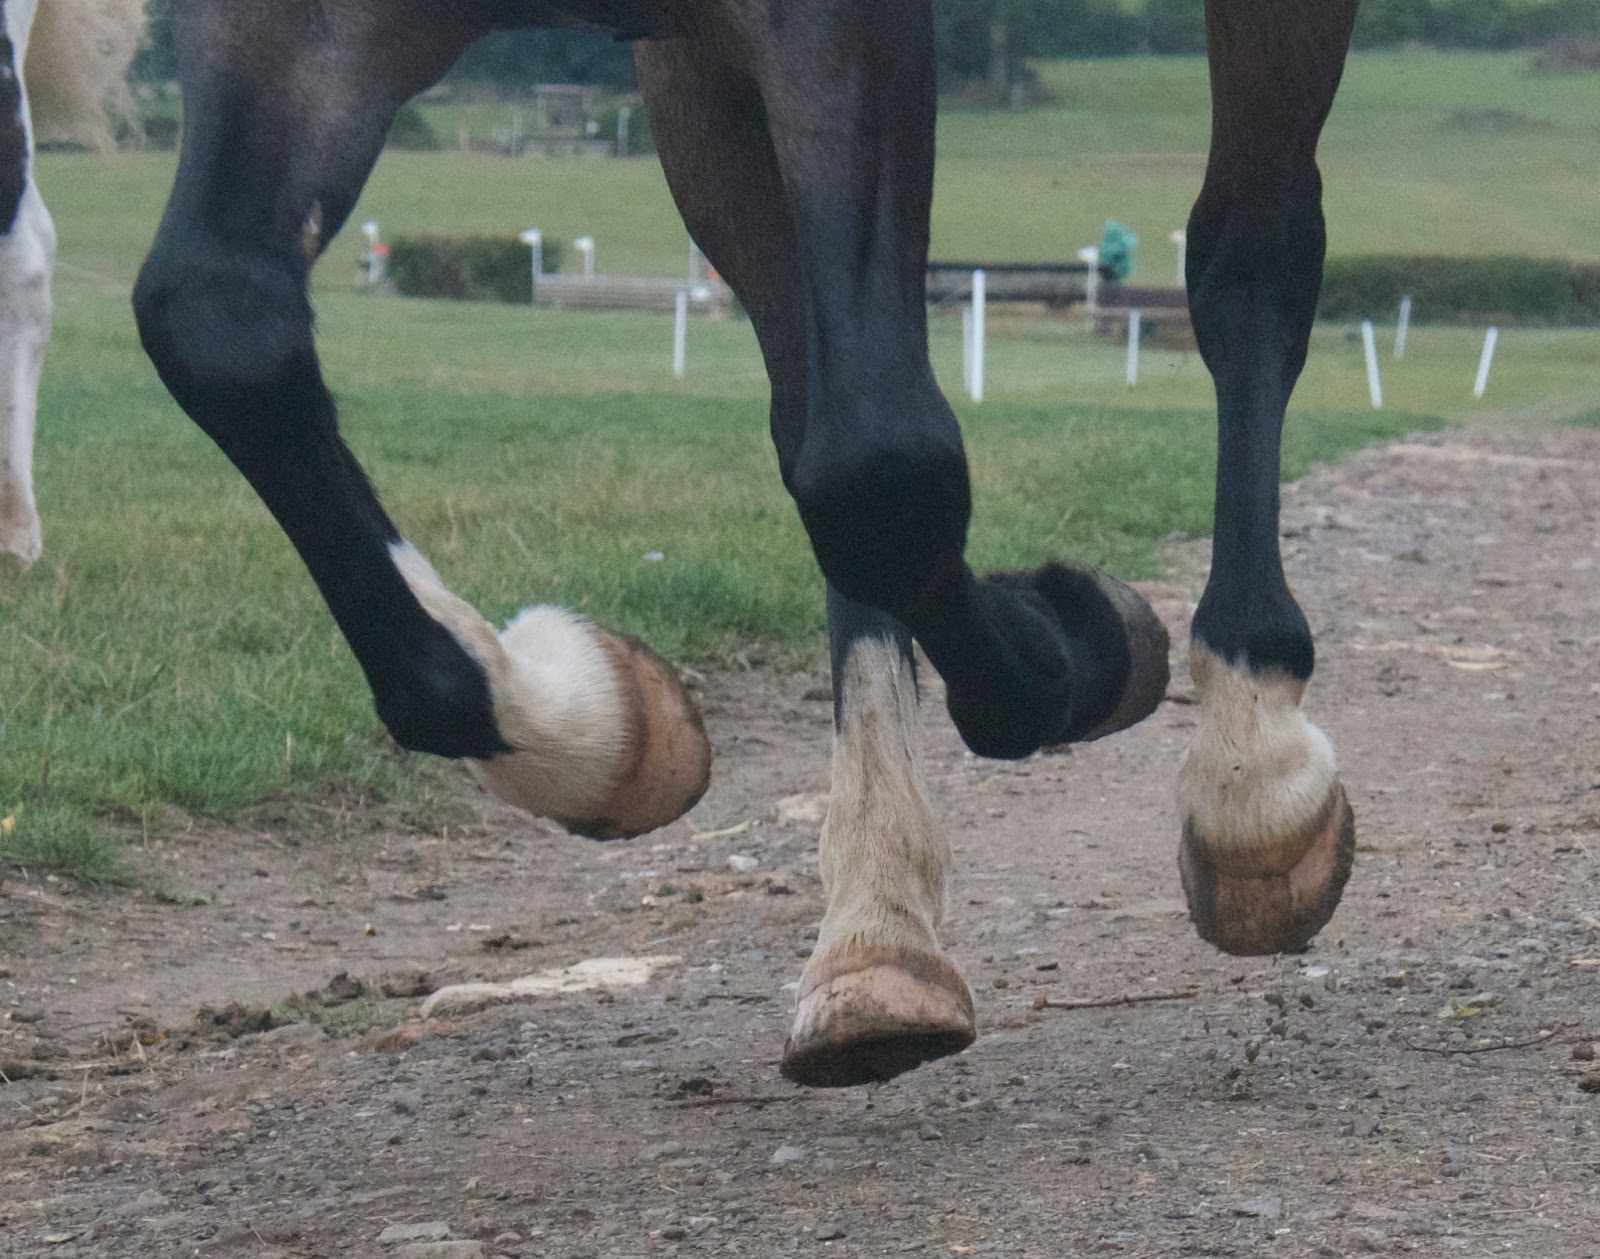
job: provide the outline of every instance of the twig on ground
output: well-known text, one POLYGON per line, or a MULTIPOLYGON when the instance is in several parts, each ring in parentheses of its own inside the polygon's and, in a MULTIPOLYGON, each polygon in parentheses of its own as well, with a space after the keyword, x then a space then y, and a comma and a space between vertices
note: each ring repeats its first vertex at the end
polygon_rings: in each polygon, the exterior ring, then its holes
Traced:
POLYGON ((1071 1010, 1101 1008, 1111 1008, 1152 1002, 1194 999, 1198 994, 1198 989, 1179 990, 1141 994, 1124 994, 1111 998, 1055 1000, 1042 996, 1036 999, 1031 1007, 1035 1010, 1056 1009, 1071 1010))
POLYGON ((1571 1025, 1564 1027, 1543 1029, 1537 1034, 1526 1039, 1482 1045, 1444 1046, 1427 1046, 1408 1041, 1402 1042, 1407 1049, 1417 1052, 1430 1053, 1442 1055, 1477 1054, 1539 1046, 1556 1039, 1561 1032, 1568 1029, 1571 1025))

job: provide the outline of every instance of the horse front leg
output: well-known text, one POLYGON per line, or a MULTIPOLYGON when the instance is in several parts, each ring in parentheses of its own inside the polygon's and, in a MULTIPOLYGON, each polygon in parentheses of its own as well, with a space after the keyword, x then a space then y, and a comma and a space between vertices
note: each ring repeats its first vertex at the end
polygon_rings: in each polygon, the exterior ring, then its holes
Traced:
POLYGON ((911 643, 902 628, 883 614, 830 591, 829 612, 835 723, 830 802, 821 837, 820 862, 826 908, 814 949, 802 975, 795 1019, 780 1068, 787 1078, 812 1086, 846 1086, 888 1079, 927 1061, 961 1051, 976 1038, 972 995, 963 977, 946 958, 937 938, 951 856, 948 838, 926 804, 921 768, 918 698, 911 643))
POLYGON ((0 241, 0 554, 10 555, 25 569, 37 561, 42 549, 41 528, 33 490, 32 463, 39 382, 51 325, 51 275, 56 237, 47 209, 30 178, 10 231, 0 241))
POLYGON ((42 547, 40 523, 34 496, 32 466, 38 387, 51 325, 51 276, 56 245, 52 221, 32 178, 32 146, 22 68, 34 6, 18 3, 0 7, 6 36, 0 56, 0 219, 4 225, 0 240, 0 555, 9 556, 25 569, 38 560, 42 547))
POLYGON ((514 803, 598 837, 632 834, 664 824, 691 806, 704 789, 710 757, 699 719, 672 671, 639 644, 612 638, 558 608, 525 611, 502 635, 447 589, 420 553, 400 536, 338 432, 337 413, 316 357, 307 287, 310 264, 350 213, 399 105, 445 69, 476 32, 414 13, 382 15, 358 6, 321 7, 312 19, 292 21, 273 6, 187 5, 178 11, 187 122, 176 185, 133 299, 143 343, 172 395, 242 472, 294 544, 368 677, 380 717, 403 747, 479 761, 489 787, 514 803))
POLYGON ((1193 622, 1190 658, 1200 706, 1198 728, 1179 776, 1179 800, 1184 824, 1179 865, 1193 920, 1202 937, 1228 952, 1251 955, 1302 949, 1331 917, 1353 864, 1354 824, 1328 739, 1303 716, 1299 705, 1315 659, 1309 628, 1285 581, 1278 541, 1280 435, 1288 400, 1305 360, 1322 272, 1325 238, 1314 149, 1337 87, 1356 7, 1353 0, 1207 0, 1207 19, 1214 102, 1212 147, 1204 187, 1189 224, 1188 286, 1198 345, 1217 387, 1219 435, 1212 570, 1193 622))
MULTIPOLYGON (((925 802, 920 770, 917 696, 909 636, 891 616, 830 589, 828 606, 835 706, 832 790, 819 853, 827 906, 815 946, 804 971, 781 1071, 803 1085, 840 1086, 882 1080, 970 1045, 975 1033, 971 993, 937 941, 950 859, 949 841, 925 802)), ((812 382, 806 358, 812 300, 801 264, 790 198, 768 130, 768 112, 750 66, 731 64, 714 37, 639 44, 639 71, 667 178, 692 235, 739 294, 754 323, 772 383, 772 429, 782 451, 805 425, 812 382)))
POLYGON ((773 417, 780 464, 824 575, 841 595, 889 614, 911 633, 945 681, 950 716, 970 748, 981 756, 1022 757, 1046 745, 1094 738, 1139 721, 1161 700, 1167 678, 1166 633, 1143 600, 1123 584, 1087 569, 1053 563, 1033 572, 976 577, 963 559, 971 503, 966 459, 957 422, 935 383, 927 354, 926 277, 936 104, 930 14, 920 0, 890 0, 868 5, 829 0, 802 22, 772 20, 754 69, 785 189, 806 302, 804 408, 773 417))

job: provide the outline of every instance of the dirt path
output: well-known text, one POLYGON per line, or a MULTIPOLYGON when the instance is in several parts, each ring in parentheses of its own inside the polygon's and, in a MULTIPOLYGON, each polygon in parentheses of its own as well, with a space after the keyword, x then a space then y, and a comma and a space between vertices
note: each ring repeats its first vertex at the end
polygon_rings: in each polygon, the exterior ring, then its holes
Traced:
MULTIPOLYGON (((817 1094, 789 1088, 775 1072, 795 980, 820 908, 813 859, 830 724, 821 679, 754 674, 702 680, 720 762, 714 790, 690 818, 644 841, 604 848, 525 826, 485 803, 480 820, 431 835, 352 803, 185 836, 141 855, 139 890, 108 897, 8 875, 0 893, 0 1253, 9 1256, 651 1256, 671 1254, 1338 1255, 1405 1250, 1594 1259, 1600 1248, 1600 632, 1600 432, 1458 432, 1365 453, 1292 489, 1285 514, 1291 575, 1318 630, 1321 662, 1309 705, 1339 747, 1363 842, 1344 907, 1306 956, 1240 962, 1197 942, 1178 899, 1172 781, 1194 710, 1169 703, 1139 729, 1089 747, 1013 765, 973 761, 930 707, 930 776, 959 860, 946 937, 978 994, 982 1038, 972 1052, 878 1088, 817 1094), (599 956, 672 956, 647 982, 417 1020, 419 993, 448 980, 519 975, 599 956), (236 1036, 250 1010, 192 1023, 197 1004, 267 1006, 309 989, 298 1024, 236 1036), (1194 993, 1110 1009, 1033 1009, 1049 1000, 1194 993)), ((1179 578, 1152 591, 1176 630, 1197 595, 1204 548, 1192 545, 1179 578)))

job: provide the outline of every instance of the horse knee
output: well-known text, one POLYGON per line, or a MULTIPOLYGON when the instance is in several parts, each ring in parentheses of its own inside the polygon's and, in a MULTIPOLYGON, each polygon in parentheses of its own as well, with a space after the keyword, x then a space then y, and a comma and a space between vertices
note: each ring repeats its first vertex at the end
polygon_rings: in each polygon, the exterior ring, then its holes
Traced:
POLYGON ((254 255, 216 242, 158 243, 142 269, 133 294, 134 311, 143 346, 172 395, 210 433, 215 424, 245 418, 267 406, 288 413, 304 411, 308 388, 321 393, 303 268, 269 254, 254 255))
POLYGON ((941 434, 917 434, 869 445, 854 441, 848 449, 808 443, 786 478, 824 575, 837 590, 853 600, 892 611, 911 607, 960 568, 970 510, 970 491, 966 464, 958 433, 941 434))

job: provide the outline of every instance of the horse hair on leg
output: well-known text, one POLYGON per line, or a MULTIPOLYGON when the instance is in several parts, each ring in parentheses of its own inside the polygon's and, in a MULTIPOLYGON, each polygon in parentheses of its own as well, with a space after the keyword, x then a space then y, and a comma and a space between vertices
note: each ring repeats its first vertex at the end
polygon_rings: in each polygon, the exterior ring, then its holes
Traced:
POLYGON ((799 1083, 817 1086, 845 1086, 889 1079, 924 1062, 961 1051, 975 1039, 974 1011, 969 987, 941 950, 937 938, 951 856, 948 838, 926 805, 920 766, 918 698, 909 641, 881 616, 832 594, 829 608, 835 660, 835 741, 830 802, 822 832, 820 860, 826 908, 814 951, 803 973, 794 1024, 783 1058, 782 1074, 799 1083))
POLYGON ((487 673, 499 732, 511 751, 472 763, 487 787, 499 797, 534 814, 555 819, 574 832, 596 839, 626 838, 660 827, 682 815, 702 797, 709 781, 710 753, 700 716, 672 667, 637 639, 612 636, 567 610, 547 604, 522 610, 498 635, 473 607, 450 591, 420 552, 408 542, 391 544, 392 559, 427 614, 448 629, 487 673))
POLYGON ((32 464, 38 389, 51 322, 51 277, 55 248, 54 225, 32 178, 33 142, 30 109, 21 69, 27 53, 35 12, 32 0, 16 0, 0 6, 5 29, 0 54, 6 73, 0 81, 0 225, 0 391, 0 556, 8 556, 26 569, 38 559, 42 549, 41 528, 33 490, 32 464))
POLYGON ((1286 672, 1260 673, 1229 665, 1197 641, 1189 657, 1200 700, 1199 726, 1180 770, 1179 791, 1185 816, 1179 867, 1192 915, 1203 937, 1233 953, 1302 949, 1332 915, 1350 871, 1354 852, 1354 819, 1338 777, 1333 751, 1327 737, 1304 717, 1299 705, 1306 683, 1286 672))

